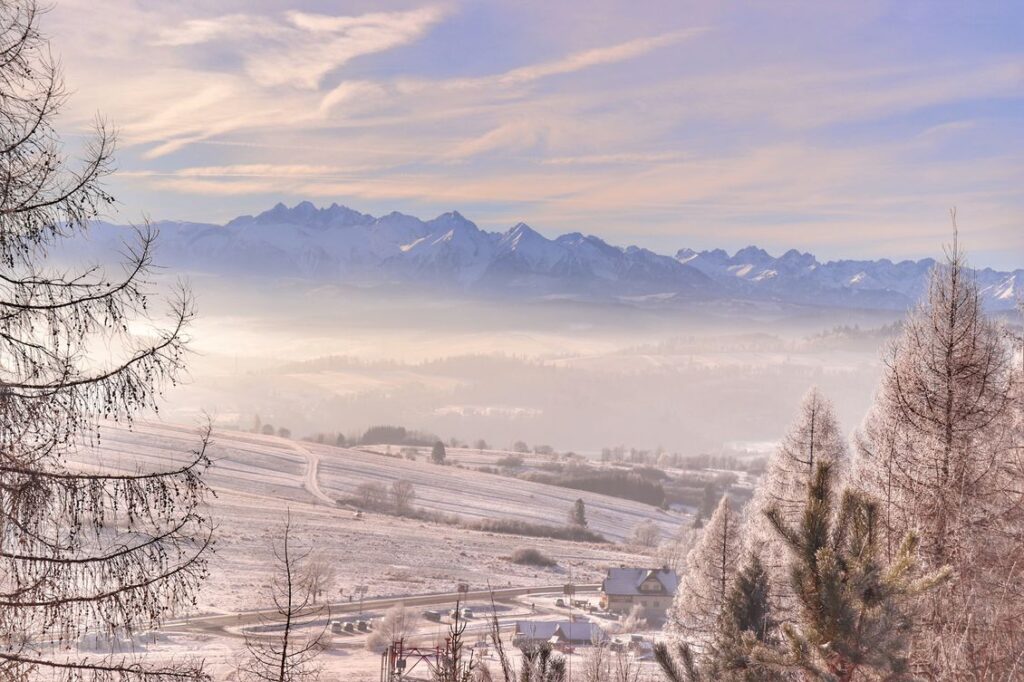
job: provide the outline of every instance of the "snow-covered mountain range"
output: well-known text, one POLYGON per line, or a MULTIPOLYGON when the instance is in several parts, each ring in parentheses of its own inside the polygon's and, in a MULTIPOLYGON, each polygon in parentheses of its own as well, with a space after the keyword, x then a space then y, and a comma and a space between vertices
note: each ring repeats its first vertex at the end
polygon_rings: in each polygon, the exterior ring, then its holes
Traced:
MULTIPOLYGON (((843 260, 822 263, 810 254, 791 250, 777 258, 752 245, 731 255, 720 249, 698 252, 683 248, 674 257, 633 246, 615 247, 596 237, 573 232, 549 240, 522 222, 501 233, 484 231, 454 210, 427 221, 395 212, 377 218, 336 204, 322 209, 304 201, 291 208, 281 204, 255 216, 242 216, 222 225, 165 221, 156 223, 161 232, 157 261, 176 269, 228 275, 294 277, 367 286, 390 284, 446 287, 472 293, 526 297, 556 296, 660 302, 729 299, 768 300, 788 304, 891 309, 906 308, 923 293, 933 261, 843 260)), ((1001 272, 985 268, 975 273, 987 305, 994 309, 1011 308, 1024 283, 1024 270, 1001 272)), ((98 222, 90 240, 93 248, 108 249, 111 241, 123 239, 125 227, 98 222)))

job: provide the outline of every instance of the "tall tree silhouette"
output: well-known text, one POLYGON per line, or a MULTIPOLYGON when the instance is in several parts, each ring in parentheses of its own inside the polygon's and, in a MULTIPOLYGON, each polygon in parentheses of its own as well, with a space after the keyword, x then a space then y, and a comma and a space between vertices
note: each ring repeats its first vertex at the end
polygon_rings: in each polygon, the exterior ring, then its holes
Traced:
POLYGON ((918 664, 924 674, 959 678, 983 671, 996 677, 1010 675, 1020 665, 1019 652, 1024 650, 1024 628, 1020 628, 1020 614, 1024 606, 1024 454, 1021 430, 1013 424, 1020 414, 1021 376, 1012 363, 1012 346, 1001 325, 984 314, 977 287, 958 242, 954 241, 943 262, 934 268, 926 296, 906 321, 902 334, 887 352, 880 391, 857 439, 857 484, 880 500, 879 528, 887 555, 894 560, 902 536, 911 528, 920 532, 922 561, 932 569, 948 564, 955 569, 955 579, 928 596, 916 648, 918 664))
POLYGON ((195 679, 205 677, 199 665, 148 666, 129 657, 81 658, 68 645, 86 632, 122 637, 157 625, 177 607, 194 601, 197 587, 206 573, 205 552, 211 540, 203 509, 209 430, 202 432, 196 450, 168 471, 127 471, 115 474, 68 468, 68 453, 89 448, 98 440, 100 419, 131 421, 142 409, 155 408, 161 388, 174 382, 183 368, 185 329, 194 312, 186 289, 170 301, 169 316, 162 324, 151 312, 153 303, 148 276, 155 231, 140 228, 136 244, 125 244, 122 268, 91 266, 78 269, 54 266, 52 254, 59 244, 86 231, 90 220, 113 201, 100 184, 111 168, 113 138, 101 122, 78 163, 69 163, 52 123, 66 97, 59 68, 38 25, 40 14, 33 0, 14 0, 0 4, 0 678, 11 680, 34 678, 107 681, 195 679), (91 349, 104 347, 103 357, 90 357, 91 349))

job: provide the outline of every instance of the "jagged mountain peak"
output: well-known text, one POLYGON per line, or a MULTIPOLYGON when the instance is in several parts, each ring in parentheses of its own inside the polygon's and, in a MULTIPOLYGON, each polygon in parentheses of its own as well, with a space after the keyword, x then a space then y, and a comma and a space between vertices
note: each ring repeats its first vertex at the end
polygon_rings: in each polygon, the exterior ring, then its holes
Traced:
POLYGON ((754 245, 750 245, 737 251, 734 257, 736 260, 743 259, 749 260, 754 259, 758 260, 765 259, 769 259, 772 257, 763 249, 754 245))
POLYGON ((280 201, 270 209, 255 215, 241 216, 227 223, 227 227, 251 224, 264 225, 291 225, 309 227, 338 227, 367 224, 376 220, 373 216, 359 212, 345 206, 334 203, 322 209, 309 201, 303 201, 290 208, 280 201))
MULTIPOLYGON (((428 220, 394 211, 376 218, 335 202, 322 208, 306 200, 289 207, 281 202, 260 214, 238 217, 224 225, 162 222, 161 261, 188 270, 260 277, 287 275, 346 282, 453 286, 465 291, 511 295, 569 295, 616 299, 677 301, 728 298, 816 306, 848 306, 902 309, 922 296, 934 260, 844 260, 819 262, 812 253, 791 249, 776 257, 754 244, 730 254, 719 248, 700 251, 684 247, 673 258, 639 246, 614 246, 596 236, 575 232, 549 239, 522 221, 501 232, 485 232, 455 209, 428 220)), ((1002 273, 988 268, 974 272, 985 303, 1009 310, 1024 281, 1024 270, 1002 273)), ((120 226, 106 225, 111 236, 123 234, 120 226)))

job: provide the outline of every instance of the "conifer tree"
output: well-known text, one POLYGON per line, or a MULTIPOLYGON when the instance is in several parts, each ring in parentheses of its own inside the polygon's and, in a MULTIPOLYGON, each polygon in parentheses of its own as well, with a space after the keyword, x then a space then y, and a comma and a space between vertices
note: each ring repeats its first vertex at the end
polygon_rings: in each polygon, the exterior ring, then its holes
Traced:
POLYGON ((724 619, 733 626, 737 632, 751 632, 759 642, 767 642, 772 638, 776 625, 771 609, 770 596, 771 589, 769 577, 759 557, 755 554, 751 554, 737 576, 725 606, 724 619))
POLYGON ((791 586, 799 606, 798 620, 783 627, 789 651, 776 653, 765 647, 754 654, 766 664, 798 671, 817 679, 844 681, 862 678, 906 679, 910 672, 909 652, 913 620, 913 598, 946 580, 952 571, 947 567, 923 577, 915 577, 917 538, 912 532, 905 537, 892 563, 886 566, 877 545, 878 505, 861 493, 847 491, 837 500, 832 463, 818 463, 799 525, 787 524, 782 509, 772 508, 765 514, 791 554, 791 586))
POLYGON ((436 464, 444 464, 446 459, 446 451, 444 443, 441 441, 436 441, 432 447, 431 456, 431 460, 436 464))
POLYGON ((727 496, 723 496, 703 531, 701 537, 687 556, 687 568, 684 573, 669 615, 670 627, 677 637, 693 644, 699 650, 703 650, 711 644, 720 618, 734 582, 742 548, 739 518, 731 506, 727 496))
POLYGON ((260 614, 261 623, 259 627, 244 632, 246 653, 239 667, 240 678, 245 682, 309 682, 320 679, 321 667, 316 658, 327 648, 329 609, 316 606, 316 584, 308 579, 309 562, 314 557, 311 549, 297 547, 292 537, 292 525, 289 511, 277 540, 272 545, 274 572, 263 596, 266 603, 274 604, 270 614, 260 614))
POLYGON ((874 404, 857 437, 856 483, 879 500, 879 528, 885 552, 894 559, 902 536, 911 528, 920 533, 922 560, 929 569, 951 564, 956 578, 928 597, 914 651, 917 666, 922 673, 938 677, 965 677, 983 671, 996 677, 1010 675, 1024 646, 1024 631, 1019 620, 1024 604, 1024 453, 1021 433, 1014 425, 1020 400, 1020 372, 1014 370, 1011 345, 1000 326, 983 313, 977 285, 966 266, 964 254, 955 240, 943 263, 934 267, 926 296, 908 318, 901 334, 886 354, 882 382, 874 404))
POLYGON ((586 516, 586 509, 585 504, 582 498, 578 498, 575 502, 569 513, 569 521, 570 525, 582 528, 586 528, 588 524, 586 516))
POLYGON ((764 664, 754 655, 761 647, 770 646, 775 641, 776 627, 771 611, 769 577, 756 554, 751 554, 737 575, 730 590, 711 643, 703 655, 697 656, 686 642, 679 643, 674 656, 666 646, 656 653, 658 661, 666 677, 672 682, 679 680, 694 682, 717 680, 732 682, 768 682, 781 679, 779 673, 764 664))
POLYGON ((849 456, 831 401, 816 388, 811 388, 804 397, 797 416, 779 445, 771 456, 749 509, 744 536, 748 549, 761 557, 774 585, 774 606, 781 617, 788 617, 793 604, 792 595, 789 589, 787 549, 769 524, 765 512, 769 509, 778 509, 787 523, 796 523, 801 518, 805 504, 806 492, 816 465, 823 462, 832 464, 839 475, 846 470, 849 456))

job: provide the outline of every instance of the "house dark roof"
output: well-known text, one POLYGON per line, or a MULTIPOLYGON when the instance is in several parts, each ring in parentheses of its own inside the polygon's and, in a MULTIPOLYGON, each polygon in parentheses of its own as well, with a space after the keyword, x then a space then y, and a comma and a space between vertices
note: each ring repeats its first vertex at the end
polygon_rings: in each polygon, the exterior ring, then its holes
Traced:
POLYGON ((576 643, 589 643, 602 638, 602 632, 596 623, 585 621, 574 622, 564 621, 515 621, 515 634, 524 638, 537 641, 547 641, 557 636, 561 640, 576 643))
POLYGON ((679 579, 675 571, 667 568, 656 569, 642 568, 610 568, 602 584, 602 591, 608 595, 619 596, 635 596, 645 594, 639 590, 642 583, 652 578, 657 580, 663 587, 666 594, 674 594, 678 585, 679 579))

